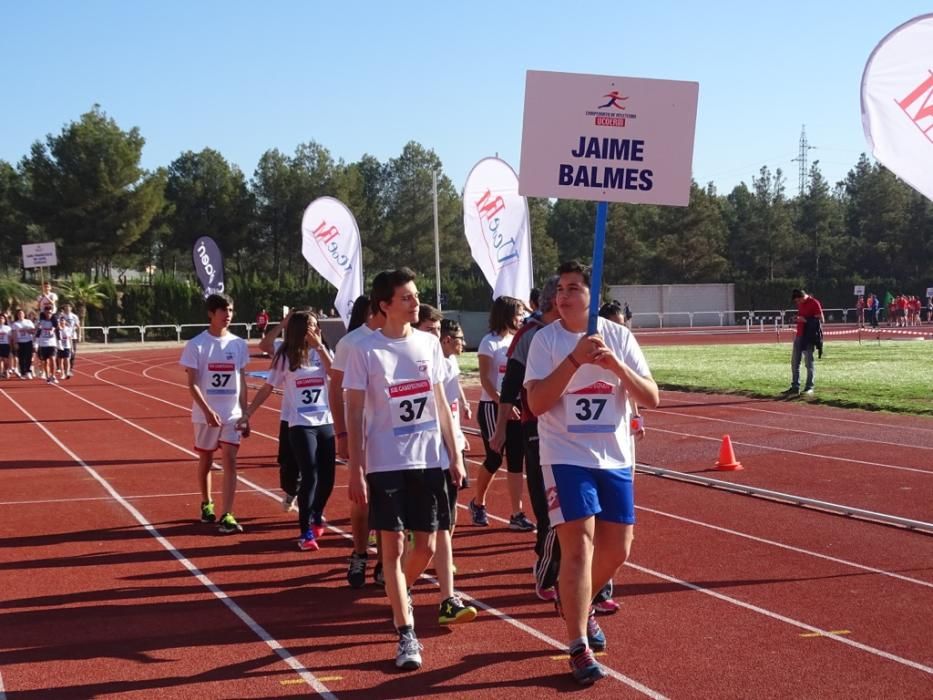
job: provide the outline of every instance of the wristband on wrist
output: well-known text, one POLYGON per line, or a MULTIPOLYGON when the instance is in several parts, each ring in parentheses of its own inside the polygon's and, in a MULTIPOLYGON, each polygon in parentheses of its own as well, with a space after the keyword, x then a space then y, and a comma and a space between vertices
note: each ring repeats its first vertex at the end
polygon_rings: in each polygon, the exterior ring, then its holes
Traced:
POLYGON ((572 353, 567 355, 567 359, 568 359, 575 369, 579 369, 582 365, 573 357, 572 353))

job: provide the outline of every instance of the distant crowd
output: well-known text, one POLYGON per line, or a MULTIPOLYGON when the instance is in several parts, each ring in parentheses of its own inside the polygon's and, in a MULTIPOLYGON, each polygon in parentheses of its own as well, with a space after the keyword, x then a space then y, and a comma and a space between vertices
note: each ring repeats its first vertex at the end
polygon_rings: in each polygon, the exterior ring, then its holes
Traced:
POLYGON ((52 291, 50 282, 44 282, 40 293, 36 300, 34 310, 16 309, 9 315, 0 312, 0 379, 9 379, 17 377, 21 380, 41 378, 52 384, 58 383, 59 379, 70 379, 73 375, 73 370, 80 329, 80 321, 69 303, 58 304, 58 295, 52 291))
MULTIPOLYGON (((903 294, 895 296, 888 296, 886 305, 882 305, 881 301, 876 294, 859 295, 856 304, 857 318, 859 326, 863 328, 867 325, 877 327, 882 322, 881 313, 886 311, 886 322, 889 327, 913 327, 922 325, 921 315, 923 308, 923 302, 916 296, 903 294)), ((927 322, 933 322, 933 296, 927 299, 927 322)))

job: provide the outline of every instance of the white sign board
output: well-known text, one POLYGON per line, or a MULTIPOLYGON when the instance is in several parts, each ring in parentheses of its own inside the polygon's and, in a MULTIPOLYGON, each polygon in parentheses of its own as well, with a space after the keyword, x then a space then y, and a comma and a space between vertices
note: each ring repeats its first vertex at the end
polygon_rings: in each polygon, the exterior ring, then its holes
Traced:
POLYGON ((690 82, 536 71, 527 71, 520 170, 520 194, 526 196, 687 206, 689 199, 699 83, 690 82))
POLYGON ((22 245, 23 268, 29 268, 52 267, 58 264, 55 242, 47 242, 49 243, 29 244, 22 245))
POLYGON ((933 287, 929 287, 931 288, 927 288, 926 293, 927 298, 929 298, 933 297, 933 287))
POLYGON ((856 296, 860 296, 865 294, 865 286, 863 285, 855 285, 854 288, 854 295, 856 296))

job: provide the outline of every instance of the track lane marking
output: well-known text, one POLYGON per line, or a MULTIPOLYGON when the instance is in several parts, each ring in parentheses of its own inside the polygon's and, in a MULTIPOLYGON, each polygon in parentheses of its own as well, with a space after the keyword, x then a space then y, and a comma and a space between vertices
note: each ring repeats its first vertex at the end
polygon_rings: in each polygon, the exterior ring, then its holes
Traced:
MULTIPOLYGON (((41 430, 110 494, 111 498, 121 505, 157 542, 271 649, 310 686, 325 700, 337 700, 335 696, 280 643, 274 638, 179 550, 105 479, 60 440, 56 436, 4 390, 0 388, 0 393, 41 430)), ((70 390, 62 389, 68 393, 74 395, 70 390)))
MULTIPOLYGON (((802 456, 861 465, 870 466, 922 474, 933 477, 933 471, 926 470, 903 466, 854 459, 788 449, 741 441, 732 440, 732 444, 751 447, 768 451, 787 453, 802 456)), ((722 438, 694 434, 655 427, 650 427, 645 430, 716 442, 720 443, 722 438)))

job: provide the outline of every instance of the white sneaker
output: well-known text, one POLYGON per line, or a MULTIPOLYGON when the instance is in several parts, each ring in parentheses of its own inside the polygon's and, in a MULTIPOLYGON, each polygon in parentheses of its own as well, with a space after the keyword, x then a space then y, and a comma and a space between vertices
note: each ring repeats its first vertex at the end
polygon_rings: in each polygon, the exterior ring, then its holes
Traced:
POLYGON ((413 631, 405 634, 399 637, 396 660, 395 661, 397 668, 408 670, 416 670, 422 667, 422 658, 420 652, 423 648, 413 631))

